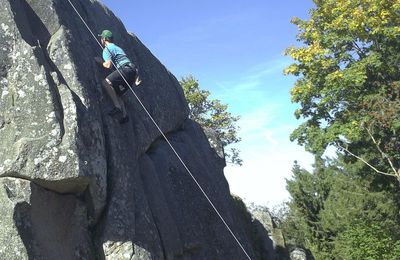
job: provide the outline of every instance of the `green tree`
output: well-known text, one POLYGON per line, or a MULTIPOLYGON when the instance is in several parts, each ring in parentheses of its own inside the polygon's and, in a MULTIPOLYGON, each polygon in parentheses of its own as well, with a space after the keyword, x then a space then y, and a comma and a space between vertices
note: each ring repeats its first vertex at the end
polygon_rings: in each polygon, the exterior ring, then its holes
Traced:
POLYGON ((189 117, 200 124, 203 128, 210 128, 214 130, 222 143, 225 151, 225 156, 228 162, 233 163, 238 165, 242 165, 242 160, 240 157, 240 152, 238 149, 231 147, 227 148, 231 145, 237 143, 241 140, 238 134, 239 127, 235 123, 241 118, 238 116, 233 116, 228 110, 228 104, 222 104, 220 100, 216 99, 210 99, 210 92, 206 90, 201 89, 197 80, 191 75, 180 78, 180 82, 190 109, 190 113, 189 117))
POLYGON ((328 233, 332 234, 333 246, 331 253, 337 259, 396 259, 399 251, 395 252, 395 241, 400 240, 399 218, 398 214, 399 210, 399 197, 398 190, 388 189, 383 185, 374 185, 375 178, 361 178, 359 168, 349 163, 348 165, 341 155, 338 160, 335 160, 334 165, 329 165, 337 172, 331 182, 329 194, 324 202, 324 206, 319 215, 321 219, 320 223, 323 230, 328 233))
POLYGON ((300 47, 290 47, 285 52, 297 62, 286 68, 285 73, 300 77, 291 91, 292 101, 300 104, 300 108, 295 113, 297 118, 303 117, 305 121, 292 133, 291 138, 301 144, 314 153, 321 154, 328 145, 333 145, 352 157, 362 161, 375 172, 394 177, 400 182, 400 19, 400 0, 314 0, 316 7, 310 11, 311 16, 309 20, 301 20, 296 18, 292 21, 300 30, 297 39, 304 44, 300 47))
POLYGON ((292 169, 293 175, 291 180, 287 180, 287 187, 292 199, 289 203, 289 211, 287 216, 282 222, 282 228, 289 245, 296 245, 310 250, 317 259, 335 259, 331 257, 333 237, 329 230, 324 230, 321 220, 320 213, 323 210, 325 201, 329 193, 333 174, 332 169, 324 167, 323 161, 318 159, 315 165, 316 169, 311 173, 303 169, 296 163, 292 169))
POLYGON ((317 259, 397 259, 399 254, 400 227, 399 227, 400 175, 400 0, 314 0, 315 6, 310 12, 309 20, 292 19, 299 29, 298 39, 302 46, 288 48, 285 53, 291 56, 296 62, 285 69, 285 73, 299 77, 291 91, 292 101, 301 105, 294 115, 298 118, 303 118, 304 122, 292 133, 291 138, 316 155, 317 161, 314 171, 310 173, 295 166, 293 179, 288 182, 288 189, 292 197, 289 208, 288 216, 283 224, 293 241, 309 248, 317 259), (337 159, 321 160, 321 156, 328 145, 334 145, 338 150, 337 159), (398 182, 393 182, 393 177, 397 178, 398 182))
POLYGON ((310 250, 316 259, 396 259, 398 255, 400 236, 399 204, 400 196, 398 192, 393 192, 384 186, 373 186, 374 178, 366 179, 360 177, 359 168, 345 162, 340 154, 337 159, 329 161, 318 159, 313 173, 300 168, 296 163, 293 169, 293 178, 287 181, 287 187, 292 199, 289 203, 289 211, 283 219, 281 227, 289 245, 301 246, 310 250))
POLYGON ((380 225, 366 223, 355 225, 350 227, 338 237, 334 253, 338 259, 358 259, 362 260, 367 259, 373 260, 378 259, 397 260, 400 254, 400 241, 395 239, 387 233, 387 230, 382 229, 380 225))

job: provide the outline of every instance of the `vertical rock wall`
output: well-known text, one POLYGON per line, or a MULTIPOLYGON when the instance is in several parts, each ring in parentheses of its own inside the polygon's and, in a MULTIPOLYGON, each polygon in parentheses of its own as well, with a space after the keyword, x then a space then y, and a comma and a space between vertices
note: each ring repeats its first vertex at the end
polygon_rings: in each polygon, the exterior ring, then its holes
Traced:
MULTIPOLYGON (((101 50, 66 0, 1 0, 0 16, 0 213, 0 259, 247 259, 224 226, 131 93, 124 95, 131 121, 123 126, 106 114, 112 103, 102 90, 100 82, 108 73, 94 63, 93 58, 101 54, 101 50)), ((178 81, 134 35, 128 33, 119 19, 100 3, 94 0, 72 0, 95 34, 108 27, 116 35, 115 40, 139 66, 143 83, 135 90, 162 130, 166 134, 251 256, 255 256, 251 243, 233 209, 228 185, 223 175, 224 161, 210 145, 201 128, 187 118, 188 108, 178 81)))

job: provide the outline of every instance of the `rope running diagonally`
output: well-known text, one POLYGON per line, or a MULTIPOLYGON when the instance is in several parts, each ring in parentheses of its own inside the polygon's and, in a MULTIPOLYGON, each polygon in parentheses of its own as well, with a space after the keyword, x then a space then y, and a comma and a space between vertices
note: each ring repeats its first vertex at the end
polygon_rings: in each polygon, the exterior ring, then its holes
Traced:
MULTIPOLYGON (((229 226, 219 212, 208 196, 187 166, 179 155, 166 136, 162 131, 154 119, 141 101, 124 76, 113 61, 111 61, 113 65, 116 69, 135 97, 144 110, 158 130, 170 147, 176 156, 189 174, 198 187, 212 207, 224 224, 248 259, 252 260, 249 255, 244 248, 229 226)), ((87 24, 76 8, 70 0, 68 0, 69 3, 84 24, 90 33, 99 45, 102 50, 104 49, 93 32, 87 24)))

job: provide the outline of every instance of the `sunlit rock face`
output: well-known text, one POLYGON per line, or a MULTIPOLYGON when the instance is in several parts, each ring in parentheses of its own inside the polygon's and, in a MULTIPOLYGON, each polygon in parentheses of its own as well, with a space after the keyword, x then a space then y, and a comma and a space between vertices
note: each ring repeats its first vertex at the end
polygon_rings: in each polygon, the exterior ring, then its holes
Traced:
MULTIPOLYGON (((123 98, 127 106, 130 122, 123 125, 106 114, 112 105, 100 83, 109 72, 97 65, 93 58, 101 55, 102 50, 66 0, 0 0, 0 124, 0 259, 247 259, 243 252, 189 175, 130 91, 123 98)), ((95 35, 106 28, 114 33, 116 42, 139 67, 143 84, 134 90, 209 197, 251 257, 258 257, 241 219, 237 216, 223 172, 224 163, 223 152, 211 132, 207 131, 207 137, 199 125, 188 119, 188 108, 178 81, 133 34, 127 32, 120 20, 111 11, 95 0, 72 1, 95 35)))

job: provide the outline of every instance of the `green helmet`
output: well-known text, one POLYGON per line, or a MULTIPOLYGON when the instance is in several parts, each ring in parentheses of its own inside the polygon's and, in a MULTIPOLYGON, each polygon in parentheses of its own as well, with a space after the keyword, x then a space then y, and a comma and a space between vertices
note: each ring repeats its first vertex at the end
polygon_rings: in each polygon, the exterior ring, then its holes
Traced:
POLYGON ((108 39, 112 39, 113 37, 113 35, 111 31, 109 30, 103 30, 101 34, 97 36, 101 36, 102 38, 107 40, 108 39))

